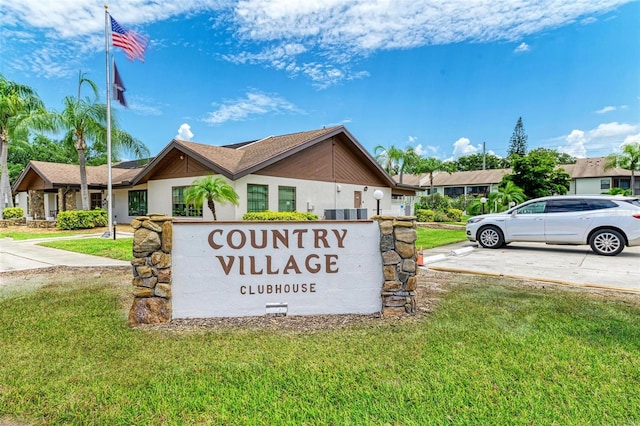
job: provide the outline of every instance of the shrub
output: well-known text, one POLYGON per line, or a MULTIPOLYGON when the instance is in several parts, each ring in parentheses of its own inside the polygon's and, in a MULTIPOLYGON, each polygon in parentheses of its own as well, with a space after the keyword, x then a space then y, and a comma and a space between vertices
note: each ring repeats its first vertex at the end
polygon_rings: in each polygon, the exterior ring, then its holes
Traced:
POLYGON ((416 210, 416 217, 418 222, 433 222, 434 220, 435 214, 433 210, 425 209, 418 209, 420 210, 416 210))
POLYGON ((451 208, 446 211, 446 216, 448 216, 450 220, 451 221, 456 222, 460 222, 462 219, 463 211, 459 209, 455 208, 451 208))
POLYGON ((24 217, 24 211, 22 208, 18 207, 8 207, 3 209, 3 218, 6 219, 20 219, 24 217))
POLYGON ((449 197, 444 196, 438 193, 436 193, 429 195, 420 197, 420 201, 418 205, 415 206, 415 210, 422 209, 429 209, 435 211, 439 210, 444 211, 451 207, 450 201, 449 197))
POLYGON ((250 212, 243 215, 243 220, 248 221, 297 221, 314 220, 318 220, 318 216, 314 214, 310 213, 300 212, 279 212, 265 211, 263 212, 250 212))
POLYGON ((434 221, 437 222, 447 222, 451 221, 451 220, 445 212, 441 211, 436 211, 434 215, 434 221))
POLYGON ((106 209, 96 209, 92 211, 79 210, 65 211, 59 213, 57 217, 57 227, 60 229, 70 230, 75 229, 90 229, 96 227, 102 227, 107 225, 108 221, 106 209))

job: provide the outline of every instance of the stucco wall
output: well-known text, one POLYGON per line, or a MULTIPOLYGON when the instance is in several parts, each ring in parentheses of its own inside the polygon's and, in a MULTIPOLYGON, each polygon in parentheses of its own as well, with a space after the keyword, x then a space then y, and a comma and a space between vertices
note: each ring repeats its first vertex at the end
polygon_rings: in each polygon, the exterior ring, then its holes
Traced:
MULTIPOLYGON (((364 185, 311 181, 255 175, 248 175, 234 182, 228 181, 230 185, 234 187, 239 196, 239 206, 236 207, 230 204, 222 205, 216 204, 216 212, 219 220, 241 220, 243 215, 247 210, 247 184, 269 185, 269 210, 278 211, 278 186, 289 186, 296 187, 296 211, 307 212, 308 202, 313 206, 312 212, 322 218, 325 209, 346 208, 354 208, 354 191, 362 191, 362 207, 368 209, 368 218, 376 213, 376 201, 373 197, 373 190, 380 189, 384 192, 384 197, 381 201, 381 212, 393 211, 391 203, 391 188, 377 188, 369 186, 365 192, 364 185)), ((189 177, 167 180, 148 181, 148 187, 149 213, 155 213, 171 215, 171 188, 177 186, 188 186, 197 178, 189 177)), ((206 205, 203 209, 203 220, 212 220, 213 216, 206 205)))

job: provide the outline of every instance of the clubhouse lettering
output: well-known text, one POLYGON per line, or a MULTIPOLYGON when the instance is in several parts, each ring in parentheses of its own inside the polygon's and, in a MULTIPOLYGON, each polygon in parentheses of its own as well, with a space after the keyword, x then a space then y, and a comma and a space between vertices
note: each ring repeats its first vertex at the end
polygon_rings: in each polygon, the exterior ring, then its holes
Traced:
POLYGON ((299 255, 291 254, 282 261, 282 256, 276 257, 270 254, 230 255, 218 255, 214 256, 225 275, 235 274, 240 275, 282 275, 319 274, 334 274, 339 272, 338 262, 339 258, 338 251, 343 248, 348 229, 315 229, 301 228, 299 229, 274 229, 250 230, 234 229, 230 230, 216 229, 211 232, 208 237, 209 246, 215 250, 225 249, 240 250, 251 253, 270 252, 281 249, 288 249, 292 252, 299 251, 309 253, 299 255), (337 252, 320 254, 308 252, 315 249, 333 249, 337 252))

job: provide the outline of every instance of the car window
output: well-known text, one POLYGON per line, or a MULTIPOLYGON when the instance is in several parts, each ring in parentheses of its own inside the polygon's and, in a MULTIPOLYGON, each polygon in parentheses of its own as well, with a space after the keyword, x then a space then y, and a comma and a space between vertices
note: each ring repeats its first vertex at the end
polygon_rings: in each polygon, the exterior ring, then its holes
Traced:
POLYGON ((546 208, 546 213, 552 213, 575 212, 584 211, 589 209, 589 207, 585 201, 581 199, 557 199, 555 200, 548 200, 546 208))
POLYGON ((595 210, 613 208, 617 207, 618 205, 614 202, 610 200, 589 199, 587 202, 589 206, 589 210, 595 210))
POLYGON ((517 214, 539 214, 545 212, 546 201, 541 201, 539 202, 535 202, 527 204, 521 207, 516 210, 517 214))
POLYGON ((634 199, 630 200, 623 200, 633 205, 640 207, 640 199, 634 199))

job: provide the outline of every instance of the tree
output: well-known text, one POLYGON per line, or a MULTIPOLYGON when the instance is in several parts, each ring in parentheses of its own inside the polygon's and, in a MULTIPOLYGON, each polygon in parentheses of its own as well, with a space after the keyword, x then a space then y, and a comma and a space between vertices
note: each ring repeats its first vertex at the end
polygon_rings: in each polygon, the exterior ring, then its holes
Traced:
POLYGON ((44 111, 44 105, 40 99, 32 88, 8 80, 0 73, 0 188, 0 204, 3 208, 0 208, 0 219, 2 219, 2 211, 6 200, 8 207, 13 207, 13 200, 8 168, 8 150, 10 141, 20 140, 27 140, 28 136, 28 131, 25 122, 30 116, 44 111))
POLYGON ((534 198, 556 194, 566 194, 569 188, 570 182, 570 176, 561 168, 557 168, 557 162, 556 157, 545 150, 534 150, 525 156, 515 155, 512 159, 512 174, 504 176, 500 185, 505 186, 509 180, 522 189, 527 197, 534 198))
POLYGON ((508 159, 515 155, 523 156, 527 154, 527 142, 528 136, 525 134, 522 119, 522 117, 519 117, 510 140, 508 152, 508 159))
POLYGON ((436 172, 441 171, 452 173, 454 164, 450 162, 445 162, 434 157, 430 157, 424 158, 424 157, 419 159, 419 160, 415 166, 414 171, 415 174, 428 174, 430 182, 430 194, 433 194, 434 192, 433 178, 436 172))
POLYGON ((214 177, 210 175, 205 177, 194 180, 191 185, 184 194, 186 204, 194 204, 197 208, 201 208, 205 199, 207 200, 207 204, 213 215, 214 220, 217 220, 215 206, 215 202, 222 204, 229 202, 238 206, 239 197, 233 187, 229 185, 225 179, 221 177, 214 177))
POLYGON ((497 190, 490 193, 488 199, 489 199, 490 207, 494 207, 496 212, 506 210, 510 207, 511 203, 520 204, 526 200, 526 196, 523 190, 511 181, 507 181, 504 185, 499 185, 497 190))
POLYGON ((631 194, 635 196, 635 171, 640 171, 640 142, 635 142, 633 143, 629 143, 624 145, 621 153, 616 155, 616 154, 609 155, 605 161, 605 170, 613 168, 620 168, 631 171, 631 194))
MULTIPOLYGON (((96 84, 79 72, 78 91, 78 97, 68 96, 63 99, 64 109, 59 113, 55 112, 48 114, 44 120, 38 121, 43 128, 52 125, 58 131, 65 132, 62 141, 64 145, 74 147, 78 155, 78 162, 80 171, 82 210, 90 209, 86 167, 86 153, 89 146, 87 142, 91 142, 95 145, 106 147, 107 132, 106 128, 107 120, 107 108, 105 104, 97 103, 98 91, 96 84), (94 99, 87 97, 81 99, 80 94, 81 88, 84 83, 88 84, 94 93, 94 99)), ((148 150, 144 144, 127 133, 119 129, 114 115, 111 116, 112 144, 113 149, 123 148, 130 151, 139 158, 144 155, 148 155, 148 150)))
POLYGON ((397 174, 399 170, 399 164, 403 156, 403 151, 393 145, 386 147, 381 145, 377 145, 374 149, 374 155, 376 160, 383 168, 388 174, 393 175, 397 174))
POLYGON ((485 165, 485 169, 499 169, 508 167, 508 161, 493 154, 485 154, 483 159, 483 154, 479 153, 459 157, 456 161, 454 161, 456 171, 468 171, 483 170, 483 161, 485 165))
POLYGON ((413 171, 420 160, 420 156, 415 152, 414 148, 408 146, 403 152, 399 160, 399 165, 398 169, 399 173, 399 183, 403 183, 403 177, 404 173, 409 173, 413 172, 413 171))
POLYGON ((52 140, 43 135, 36 135, 31 141, 20 139, 12 142, 8 157, 8 164, 10 180, 13 182, 30 161, 44 161, 58 163, 72 164, 76 162, 76 153, 74 149, 68 149, 57 141, 52 140))

